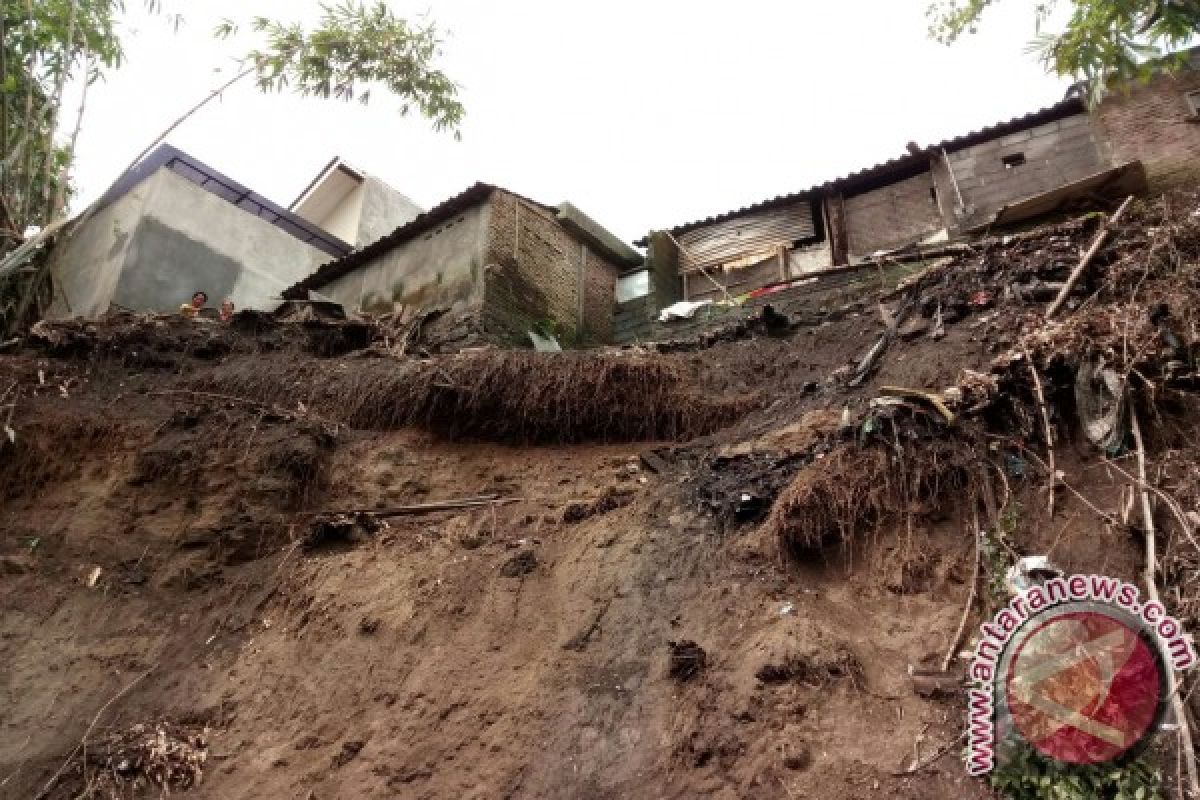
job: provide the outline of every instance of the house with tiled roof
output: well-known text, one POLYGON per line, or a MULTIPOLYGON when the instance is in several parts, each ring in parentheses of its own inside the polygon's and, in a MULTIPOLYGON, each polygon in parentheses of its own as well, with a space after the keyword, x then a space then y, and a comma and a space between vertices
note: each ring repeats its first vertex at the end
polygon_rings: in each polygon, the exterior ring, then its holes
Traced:
POLYGON ((434 311, 444 314, 463 330, 489 340, 527 344, 530 330, 548 331, 571 343, 606 342, 611 338, 617 275, 642 262, 642 256, 571 204, 548 205, 494 185, 477 183, 368 245, 325 264, 285 292, 285 299, 329 299, 352 311, 410 317, 434 311))

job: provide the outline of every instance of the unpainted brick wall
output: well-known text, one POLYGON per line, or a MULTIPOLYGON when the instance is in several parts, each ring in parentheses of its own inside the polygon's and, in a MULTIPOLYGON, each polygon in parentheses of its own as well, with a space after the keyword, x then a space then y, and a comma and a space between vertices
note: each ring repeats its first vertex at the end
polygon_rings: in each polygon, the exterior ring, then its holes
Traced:
POLYGON ((1200 182, 1200 123, 1191 116, 1186 97, 1187 92, 1200 90, 1200 56, 1193 54, 1192 68, 1172 75, 1160 75, 1145 85, 1138 85, 1127 91, 1117 90, 1106 97, 1094 114, 1096 120, 1112 159, 1117 164, 1140 159, 1146 168, 1148 181, 1153 189, 1163 189, 1200 182))
POLYGON ((935 194, 932 175, 927 172, 908 179, 845 199, 846 221, 849 251, 852 256, 866 256, 878 250, 888 249, 913 242, 944 227, 935 194))
POLYGON ((491 209, 485 272, 484 327, 488 334, 524 342, 526 331, 541 323, 553 322, 566 343, 605 342, 611 338, 615 288, 619 267, 576 239, 558 223, 551 212, 528 203, 509 193, 497 189, 488 200, 491 209), (584 267, 583 294, 583 326, 579 325, 581 263, 584 267))
MULTIPOLYGON (((995 139, 951 153, 948 156, 965 203, 972 211, 963 222, 971 222, 985 218, 1006 204, 1056 188, 1108 168, 1087 114, 1080 114, 995 139), (1009 168, 1002 159, 1019 153, 1024 155, 1025 163, 1009 168)), ((953 186, 939 186, 938 192, 954 192, 953 186)))

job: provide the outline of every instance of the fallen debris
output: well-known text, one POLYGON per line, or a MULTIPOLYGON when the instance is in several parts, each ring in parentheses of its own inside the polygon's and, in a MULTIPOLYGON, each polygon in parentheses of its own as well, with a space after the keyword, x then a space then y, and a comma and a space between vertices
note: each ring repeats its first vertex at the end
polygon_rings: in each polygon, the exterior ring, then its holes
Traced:
POLYGON ((822 688, 844 682, 856 689, 865 688, 865 676, 861 662, 849 649, 841 645, 834 645, 831 650, 812 653, 792 653, 780 660, 766 663, 755 672, 755 677, 765 684, 799 683, 812 688, 822 688))
POLYGON ((500 566, 500 574, 505 577, 522 577, 534 571, 538 565, 538 559, 535 551, 531 549, 523 549, 513 555, 500 566))
MULTIPOLYGON (((756 396, 710 397, 693 390, 683 370, 660 355, 577 351, 557 353, 485 350, 421 361, 381 359, 356 363, 353 370, 331 368, 309 376, 319 391, 310 404, 327 417, 359 429, 390 430, 413 426, 429 430, 451 439, 485 439, 517 443, 664 440, 688 438, 720 429, 760 403, 756 396)), ((222 370, 195 381, 195 389, 263 401, 287 394, 297 378, 293 369, 267 370, 256 364, 252 370, 222 370)))
POLYGON ((654 450, 646 450, 639 453, 639 459, 642 464, 653 473, 660 474, 668 472, 670 468, 669 463, 664 459, 654 450))
POLYGON ((909 675, 913 691, 916 695, 926 699, 946 699, 959 696, 964 694, 964 681, 960 672, 952 672, 948 668, 940 670, 914 669, 910 667, 909 675))
POLYGON ((78 796, 87 800, 117 800, 145 790, 151 790, 164 794, 191 789, 201 782, 208 757, 208 729, 161 722, 154 725, 138 724, 123 732, 111 734, 90 747, 80 778, 85 787, 78 796))
POLYGON ((604 514, 630 504, 635 496, 633 490, 609 487, 600 497, 589 503, 573 503, 564 510, 562 517, 563 522, 569 524, 576 524, 591 517, 604 514))
POLYGON ((352 546, 371 540, 385 523, 381 523, 375 516, 367 513, 334 513, 317 516, 312 522, 307 532, 301 541, 304 549, 311 552, 331 547, 352 546))
POLYGON ((669 674, 676 682, 685 683, 691 680, 701 672, 707 666, 707 653, 702 647, 692 640, 683 640, 678 642, 668 641, 669 655, 669 674))

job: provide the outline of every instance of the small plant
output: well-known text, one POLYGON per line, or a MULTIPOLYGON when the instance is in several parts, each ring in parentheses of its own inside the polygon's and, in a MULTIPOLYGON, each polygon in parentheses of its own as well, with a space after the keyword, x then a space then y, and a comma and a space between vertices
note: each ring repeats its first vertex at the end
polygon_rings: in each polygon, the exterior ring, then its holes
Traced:
POLYGON ((532 327, 535 332, 544 337, 549 338, 553 338, 557 340, 561 340, 563 333, 562 327, 558 321, 551 318, 547 318, 535 322, 532 327))
POLYGON ((1057 762, 1043 757, 1026 744, 1017 746, 990 776, 990 784, 1007 800, 1164 800, 1159 771, 1142 758, 1121 762, 1093 765, 1074 765, 1057 762))

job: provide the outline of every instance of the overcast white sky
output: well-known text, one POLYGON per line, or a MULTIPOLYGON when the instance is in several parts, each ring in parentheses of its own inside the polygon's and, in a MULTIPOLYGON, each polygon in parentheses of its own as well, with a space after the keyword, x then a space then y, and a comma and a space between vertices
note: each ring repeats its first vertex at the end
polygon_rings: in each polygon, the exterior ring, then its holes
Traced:
MULTIPOLYGON (((1024 49, 1033 32, 1032 0, 1009 0, 990 12, 983 32, 948 49, 926 39, 925 0, 759 0, 612 0, 589 4, 558 0, 390 0, 399 14, 429 13, 448 34, 443 67, 461 86, 467 117, 461 142, 434 132, 422 118, 400 118, 394 100, 377 93, 369 106, 257 93, 250 84, 233 90, 185 124, 168 141, 285 206, 332 156, 339 155, 430 207, 479 179, 502 185, 549 204, 568 199, 625 239, 790 192, 901 155, 907 142, 931 143, 1057 102, 1067 83, 1048 76, 1024 49)), ((232 43, 215 41, 210 32, 220 18, 312 19, 317 12, 317 0, 165 0, 168 10, 183 12, 186 24, 176 34, 161 18, 143 17, 138 0, 130 0, 126 29, 127 65, 92 88, 78 152, 78 208, 104 190, 128 161, 176 117, 230 74, 235 54, 253 44, 249 33, 232 43)))

